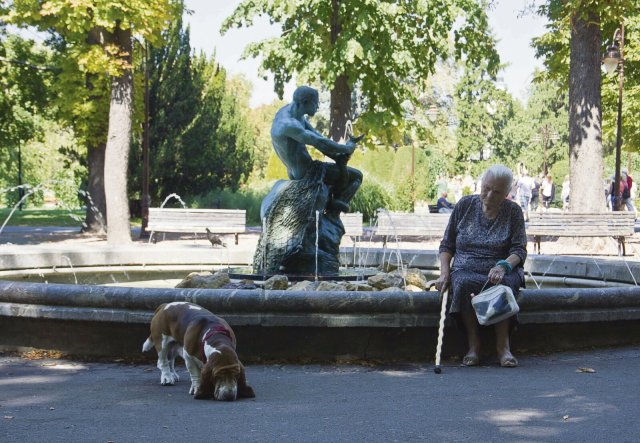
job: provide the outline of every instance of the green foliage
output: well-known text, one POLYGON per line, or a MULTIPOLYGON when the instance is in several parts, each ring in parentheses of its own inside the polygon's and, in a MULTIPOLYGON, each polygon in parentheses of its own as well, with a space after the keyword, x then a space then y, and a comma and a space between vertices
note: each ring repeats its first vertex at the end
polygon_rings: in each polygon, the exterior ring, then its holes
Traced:
MULTIPOLYGON (((636 117, 640 111, 640 4, 632 0, 624 0, 613 2, 600 2, 596 0, 574 0, 570 1, 548 0, 539 8, 538 13, 549 18, 548 32, 532 41, 538 56, 543 58, 546 69, 537 76, 557 80, 564 90, 568 90, 570 37, 570 15, 575 14, 583 14, 589 10, 595 11, 600 17, 602 36, 602 54, 613 42, 611 38, 623 19, 625 28, 624 63, 624 76, 623 125, 624 151, 640 152, 640 122, 636 117)), ((608 76, 603 73, 601 78, 602 90, 602 119, 603 141, 607 144, 615 143, 615 138, 617 119, 618 75, 608 76)))
POLYGON ((247 117, 253 130, 255 143, 254 148, 254 165, 252 175, 252 180, 271 180, 286 177, 286 169, 284 174, 268 172, 268 165, 271 164, 270 159, 274 153, 270 135, 271 125, 276 112, 286 103, 282 101, 274 101, 273 103, 261 106, 249 112, 247 117))
MULTIPOLYGON (((50 53, 38 46, 32 41, 23 39, 17 36, 7 36, 0 29, 0 57, 4 58, 0 64, 0 147, 0 188, 17 185, 18 167, 18 151, 30 140, 43 137, 42 125, 47 117, 51 95, 48 90, 52 80, 52 73, 45 68, 50 61, 50 53)), ((24 176, 23 183, 28 183, 24 176)), ((29 169, 24 166, 23 171, 29 169)))
MULTIPOLYGON (((83 214, 82 210, 52 209, 25 209, 15 211, 9 220, 6 226, 30 226, 34 227, 41 226, 75 226, 80 227, 83 214)), ((11 208, 0 208, 0 220, 6 220, 11 212, 11 208)))
POLYGON ((272 151, 269 156, 265 172, 265 178, 267 181, 283 179, 288 179, 287 171, 285 166, 274 151, 272 151))
POLYGON ((415 177, 410 176, 404 180, 402 180, 396 188, 395 209, 404 212, 413 212, 414 208, 414 203, 416 199, 416 194, 417 182, 415 177))
POLYGON ((350 204, 351 212, 361 212, 365 221, 370 222, 375 219, 377 209, 382 208, 390 209, 393 205, 391 195, 386 191, 384 186, 368 177, 363 183, 350 204))
POLYGON ((456 110, 459 122, 457 133, 458 146, 457 157, 458 165, 469 160, 480 161, 486 159, 489 153, 502 161, 510 157, 516 157, 520 154, 515 150, 505 131, 514 114, 514 105, 512 97, 506 92, 497 88, 487 66, 482 64, 473 66, 467 64, 463 75, 456 88, 456 110))
MULTIPOLYGON (((211 189, 222 188, 237 189, 240 184, 246 181, 252 169, 254 133, 247 119, 249 90, 242 80, 228 80, 224 69, 203 54, 192 56, 189 41, 189 30, 182 30, 182 24, 179 20, 165 35, 166 45, 150 51, 150 97, 149 101, 150 189, 152 201, 161 202, 169 193, 177 193, 184 198, 205 193, 211 189)), ((130 191, 140 189, 141 148, 139 142, 134 145, 130 163, 130 191)))
POLYGON ((247 224, 251 226, 260 226, 262 223, 260 219, 260 208, 262 201, 269 191, 271 187, 263 187, 258 189, 243 189, 237 190, 225 189, 213 191, 207 193, 196 197, 189 201, 189 206, 197 208, 214 208, 237 209, 245 209, 247 212, 247 224))
MULTIPOLYGON (((356 133, 365 131, 386 143, 398 143, 405 133, 402 103, 408 100, 419 103, 409 84, 421 85, 433 73, 437 61, 451 55, 459 59, 465 56, 472 65, 486 59, 490 71, 495 72, 499 63, 484 9, 485 1, 467 0, 432 1, 348 0, 337 2, 320 2, 313 0, 302 0, 294 3, 289 0, 244 0, 224 22, 222 30, 226 31, 234 27, 251 26, 256 16, 267 15, 271 21, 282 25, 282 32, 279 36, 251 44, 245 49, 244 57, 262 57, 261 70, 273 72, 276 92, 282 97, 284 85, 295 75, 299 83, 320 84, 333 89, 339 77, 346 77, 350 93, 356 86, 362 98, 362 111, 355 126, 356 133)), ((376 139, 370 137, 367 142, 374 143, 376 139)))
POLYGON ((532 85, 526 110, 520 116, 516 124, 521 128, 521 133, 525 138, 520 139, 523 145, 528 145, 526 150, 522 151, 521 160, 533 174, 543 172, 545 136, 547 141, 547 161, 550 168, 556 163, 568 159, 569 150, 568 143, 568 99, 566 91, 562 88, 560 83, 549 80, 540 79, 532 85), (557 135, 556 141, 548 137, 549 134, 557 135))

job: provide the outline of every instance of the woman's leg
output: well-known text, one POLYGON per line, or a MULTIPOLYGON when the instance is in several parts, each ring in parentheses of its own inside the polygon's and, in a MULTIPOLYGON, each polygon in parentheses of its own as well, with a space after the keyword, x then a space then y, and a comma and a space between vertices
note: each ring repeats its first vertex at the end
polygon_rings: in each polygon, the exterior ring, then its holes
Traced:
POLYGON ((473 310, 465 310, 460 313, 465 327, 466 328, 469 347, 469 349, 463 360, 463 364, 467 366, 475 366, 479 364, 480 348, 479 328, 475 314, 473 310))
POLYGON ((517 361, 510 351, 510 342, 509 337, 511 317, 495 324, 496 349, 499 360, 501 366, 506 367, 514 367, 518 365, 517 361))

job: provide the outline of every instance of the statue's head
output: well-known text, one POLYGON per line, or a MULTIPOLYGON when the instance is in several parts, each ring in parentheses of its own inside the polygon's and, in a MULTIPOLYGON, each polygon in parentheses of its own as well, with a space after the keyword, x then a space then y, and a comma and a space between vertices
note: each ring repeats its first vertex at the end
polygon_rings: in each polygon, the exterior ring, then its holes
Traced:
POLYGON ((294 91, 293 98, 293 102, 299 106, 303 110, 305 114, 312 116, 317 112, 319 103, 319 95, 316 89, 306 86, 300 86, 294 91))

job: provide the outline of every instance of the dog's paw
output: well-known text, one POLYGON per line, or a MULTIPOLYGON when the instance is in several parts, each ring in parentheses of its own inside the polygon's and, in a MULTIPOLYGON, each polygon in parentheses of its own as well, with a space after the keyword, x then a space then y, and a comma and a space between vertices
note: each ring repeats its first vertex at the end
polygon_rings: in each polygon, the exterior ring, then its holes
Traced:
POLYGON ((174 378, 173 374, 169 373, 165 374, 161 374, 161 385, 166 386, 174 385, 177 380, 174 378))
POLYGON ((189 392, 190 395, 195 395, 196 391, 197 392, 199 385, 199 383, 192 382, 191 385, 189 392))
POLYGON ((172 376, 175 382, 178 382, 180 379, 179 375, 174 371, 173 373, 172 371, 172 376))

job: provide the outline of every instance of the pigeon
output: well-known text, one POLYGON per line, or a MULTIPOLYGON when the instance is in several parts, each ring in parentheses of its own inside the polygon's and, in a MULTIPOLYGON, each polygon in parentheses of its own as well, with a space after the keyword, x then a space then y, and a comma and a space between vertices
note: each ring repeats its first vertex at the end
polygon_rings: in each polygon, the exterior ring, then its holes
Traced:
POLYGON ((209 240, 212 245, 213 248, 217 245, 224 247, 227 247, 226 243, 224 243, 218 235, 214 234, 207 228, 205 228, 206 230, 207 239, 209 240))

